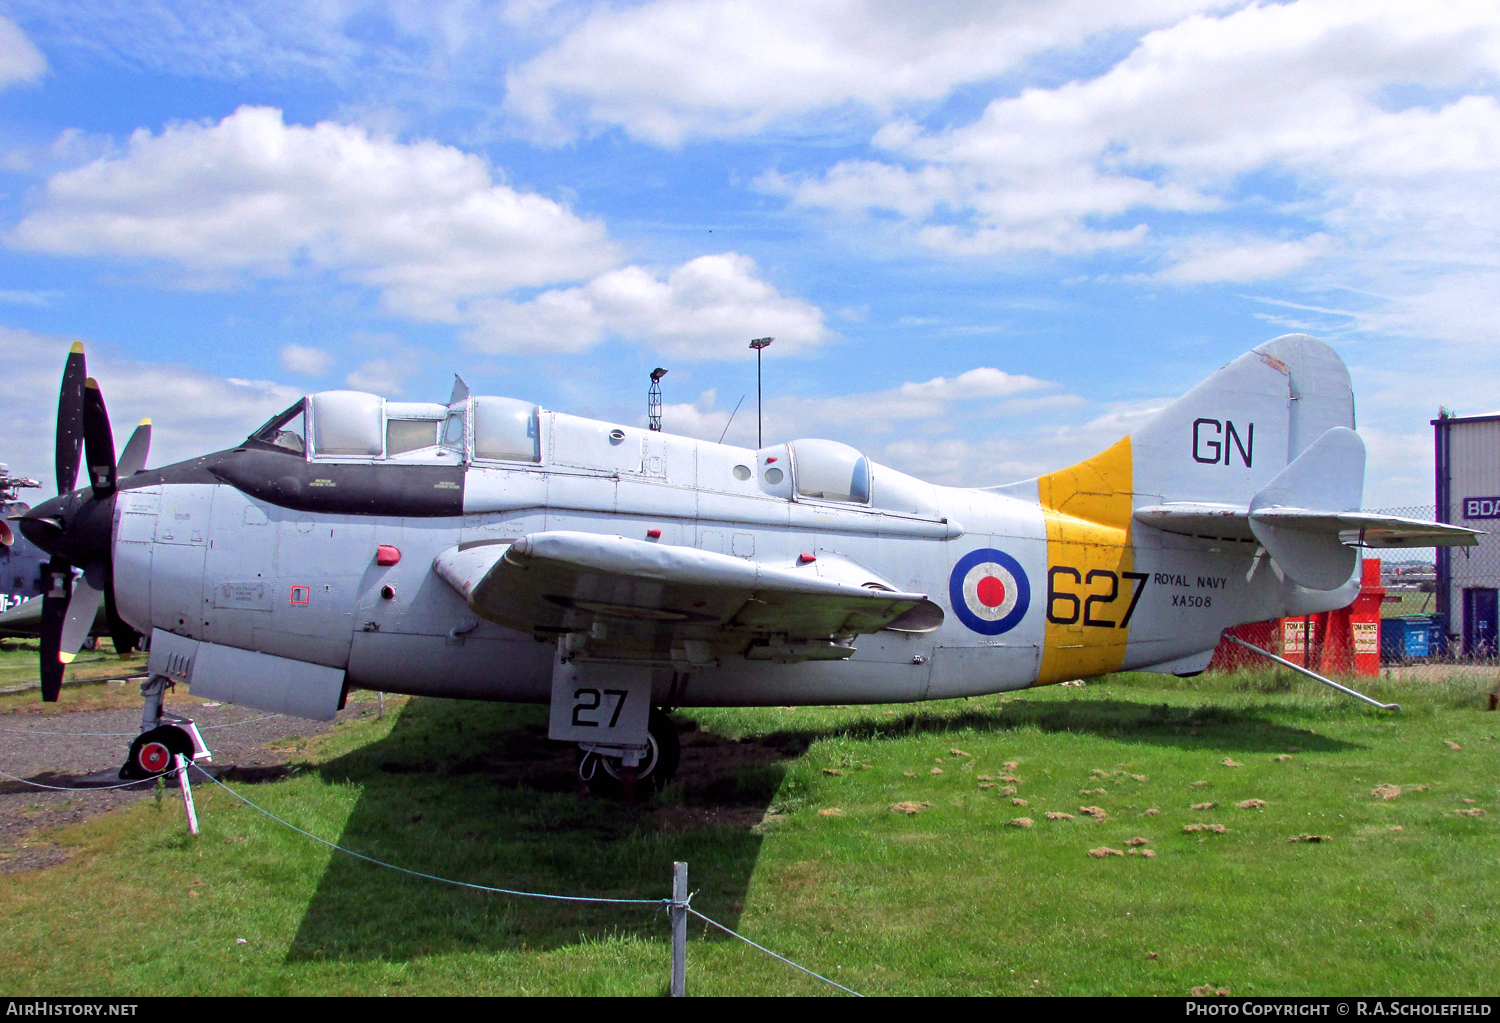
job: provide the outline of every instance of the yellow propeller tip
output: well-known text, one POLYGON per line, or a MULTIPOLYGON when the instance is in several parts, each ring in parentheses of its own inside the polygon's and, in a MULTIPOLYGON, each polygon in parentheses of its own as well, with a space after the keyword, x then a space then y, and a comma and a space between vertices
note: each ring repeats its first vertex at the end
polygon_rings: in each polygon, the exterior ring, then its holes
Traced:
POLYGON ((85 387, 91 389, 98 390, 99 386, 96 380, 91 377, 87 377, 85 383, 85 387))
POLYGON ((61 652, 61 650, 58 655, 58 659, 60 663, 69 664, 73 662, 77 655, 74 653, 61 652))
POLYGON ((84 351, 83 343, 74 341, 71 346, 70 351, 73 354, 82 354, 84 351))
POLYGON ((141 420, 138 425, 141 426, 148 426, 152 425, 152 420, 148 417, 141 420))

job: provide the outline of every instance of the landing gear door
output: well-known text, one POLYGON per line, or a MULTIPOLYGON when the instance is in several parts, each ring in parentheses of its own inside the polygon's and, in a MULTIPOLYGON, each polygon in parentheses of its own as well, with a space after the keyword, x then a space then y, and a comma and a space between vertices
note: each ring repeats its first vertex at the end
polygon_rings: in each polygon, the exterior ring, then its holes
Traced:
POLYGON ((644 748, 647 742, 651 695, 651 669, 646 667, 567 662, 559 659, 554 665, 549 724, 549 739, 618 748, 644 748))

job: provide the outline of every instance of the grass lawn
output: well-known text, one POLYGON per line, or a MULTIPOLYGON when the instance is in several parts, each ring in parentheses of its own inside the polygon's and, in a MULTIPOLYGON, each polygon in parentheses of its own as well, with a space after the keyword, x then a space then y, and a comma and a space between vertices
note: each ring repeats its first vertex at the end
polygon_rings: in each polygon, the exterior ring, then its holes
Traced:
MULTIPOLYGON (((545 742, 545 709, 429 700, 389 701, 386 718, 352 721, 313 741, 294 777, 240 788, 251 799, 315 833, 418 870, 485 884, 571 894, 657 898, 668 894, 671 860, 687 860, 698 909, 807 966, 870 994, 1183 994, 1208 983, 1241 995, 1360 994, 1495 994, 1494 944, 1500 935, 1500 716, 1484 713, 1481 684, 1371 681, 1368 691, 1407 710, 1389 715, 1283 676, 1263 674, 1179 680, 1140 674, 982 699, 915 706, 684 711, 685 773, 650 806, 624 807, 575 794, 569 753, 545 742)), ((663 994, 670 960, 665 916, 654 909, 543 903, 453 889, 338 856, 200 784, 201 837, 187 836, 176 800, 147 801, 47 836, 74 852, 60 867, 0 878, 0 985, 7 994, 663 994)), ((690 994, 824 993, 830 989, 696 923, 689 949, 690 994)))
MULTIPOLYGON (((73 683, 129 675, 145 671, 148 655, 138 650, 122 660, 114 651, 112 640, 100 638, 96 650, 82 650, 64 672, 64 681, 72 706, 42 705, 35 689, 18 693, 0 693, 0 714, 24 706, 48 713, 67 713, 73 710, 92 710, 121 705, 108 690, 116 690, 129 695, 125 703, 139 706, 139 694, 134 685, 107 687, 87 686, 90 691, 99 690, 84 707, 72 695, 73 683)), ((40 677, 38 641, 8 638, 0 641, 0 688, 37 682, 40 677)))

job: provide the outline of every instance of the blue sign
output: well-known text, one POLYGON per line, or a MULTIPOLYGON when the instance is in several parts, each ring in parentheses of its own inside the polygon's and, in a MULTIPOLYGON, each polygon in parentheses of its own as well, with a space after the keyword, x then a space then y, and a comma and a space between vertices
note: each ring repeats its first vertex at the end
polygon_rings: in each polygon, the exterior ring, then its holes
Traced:
POLYGON ((1500 496, 1468 497, 1463 499, 1462 506, 1463 510, 1462 514, 1464 519, 1500 519, 1500 496))

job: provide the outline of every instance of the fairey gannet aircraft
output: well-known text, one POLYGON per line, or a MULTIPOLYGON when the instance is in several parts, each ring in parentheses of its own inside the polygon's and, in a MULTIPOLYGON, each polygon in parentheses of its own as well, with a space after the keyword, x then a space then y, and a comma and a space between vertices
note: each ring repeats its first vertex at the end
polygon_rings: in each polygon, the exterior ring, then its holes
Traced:
POLYGON ((234 448, 150 471, 138 435, 117 464, 104 403, 76 345, 65 369, 58 424, 57 496, 22 516, 21 531, 50 554, 43 648, 44 699, 56 700, 62 672, 103 602, 118 644, 150 634, 147 730, 132 744, 126 775, 158 773, 196 745, 182 726, 160 723, 160 691, 172 680, 201 696, 314 719, 331 718, 352 686, 419 695, 550 704, 550 736, 580 745, 580 776, 601 791, 659 784, 676 770, 677 736, 662 710, 682 706, 898 702, 987 694, 1126 669, 1191 675, 1205 668, 1225 626, 1345 607, 1359 589, 1357 548, 1474 544, 1474 531, 1360 512, 1365 459, 1347 369, 1331 348, 1306 335, 1286 335, 1247 352, 1098 456, 1036 479, 984 490, 935 486, 871 461, 853 447, 826 440, 798 440, 753 450, 579 418, 511 398, 472 396, 460 385, 448 404, 398 403, 355 391, 320 392, 299 401, 234 448), (90 486, 74 491, 80 446, 86 449, 90 486))

